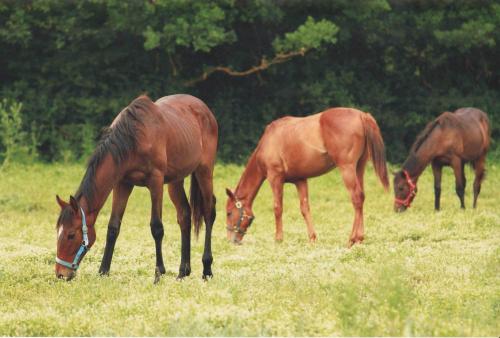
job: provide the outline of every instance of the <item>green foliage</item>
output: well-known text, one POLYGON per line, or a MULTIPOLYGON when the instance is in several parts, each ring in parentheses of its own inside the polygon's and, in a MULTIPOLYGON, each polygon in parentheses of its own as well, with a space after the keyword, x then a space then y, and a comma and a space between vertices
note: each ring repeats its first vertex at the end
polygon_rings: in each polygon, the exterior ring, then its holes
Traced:
POLYGON ((327 20, 323 20, 316 22, 313 18, 309 16, 304 24, 298 27, 296 31, 290 33, 286 33, 284 38, 278 38, 274 41, 273 45, 276 51, 283 53, 293 51, 303 51, 311 49, 318 49, 324 45, 328 46, 337 42, 336 35, 339 29, 335 24, 327 20))
POLYGON ((16 102, 11 102, 4 98, 0 103, 0 150, 3 150, 3 160, 2 167, 7 165, 11 161, 25 162, 34 160, 37 155, 36 150, 37 140, 35 132, 30 133, 29 135, 23 131, 23 124, 21 111, 22 109, 22 103, 16 102))
POLYGON ((146 50, 150 50, 158 47, 162 47, 169 53, 174 53, 177 47, 182 47, 191 48, 195 51, 208 52, 213 48, 221 44, 234 42, 236 38, 234 31, 228 30, 224 27, 226 16, 224 9, 225 5, 232 6, 234 1, 219 1, 220 4, 210 2, 198 1, 158 1, 152 11, 153 15, 168 12, 170 17, 166 21, 160 31, 156 31, 149 25, 144 33, 145 39, 144 45, 146 50))
MULTIPOLYGON (((433 178, 429 167, 419 179, 419 191, 412 208, 402 215, 392 211, 393 195, 384 192, 370 165, 365 175, 365 243, 346 249, 354 213, 351 201, 337 170, 309 181, 311 212, 318 235, 318 243, 309 243, 295 187, 285 184, 284 199, 284 242, 275 244, 272 192, 266 181, 252 206, 257 217, 240 247, 226 241, 225 206, 225 187, 235 187, 244 167, 233 165, 216 165, 214 181, 217 215, 213 231, 214 278, 206 282, 201 279, 204 240, 192 241, 191 261, 192 275, 181 281, 176 280, 180 258, 180 232, 174 208, 165 193, 163 220, 165 235, 162 248, 167 272, 158 285, 154 285, 155 249, 149 226, 150 202, 148 189, 136 187, 128 202, 108 277, 99 276, 98 271, 106 240, 107 227, 112 201, 109 197, 96 222, 97 241, 83 260, 75 280, 68 282, 57 279, 54 273, 56 221, 60 209, 55 200, 56 193, 65 198, 76 190, 85 170, 83 164, 57 164, 13 165, 0 172, 0 211, 0 336, 364 336, 495 336, 500 332, 499 314, 500 296, 500 216, 498 212, 499 199, 496 182, 500 180, 499 162, 488 162, 488 174, 482 188, 477 209, 472 210, 472 187, 468 186, 466 192, 466 210, 460 210, 451 169, 443 171, 442 212, 433 212, 433 178)), ((466 175, 470 182, 472 170, 467 170, 466 175)))
MULTIPOLYGON (((208 1, 156 0, 121 1, 117 0, 69 1, 9 1, 0 3, 0 96, 24 103, 22 131, 30 135, 36 125, 37 149, 43 160, 80 159, 92 148, 82 126, 91 126, 94 132, 109 124, 117 113, 139 94, 146 93, 155 99, 170 94, 184 92, 200 97, 212 108, 219 122, 221 158, 226 161, 243 161, 255 145, 266 124, 284 115, 307 115, 332 106, 346 105, 361 108, 373 114, 381 127, 391 161, 403 160, 416 135, 428 121, 444 111, 451 111, 464 106, 475 106, 487 112, 492 122, 493 139, 500 138, 500 47, 500 5, 494 0, 468 1, 411 1, 377 0, 304 1, 226 0, 208 1), (189 87, 190 80, 200 78, 205 71, 216 66, 225 66, 237 70, 247 70, 274 55, 304 54, 245 77, 232 76, 219 72, 189 87)), ((492 152, 499 146, 494 142, 492 152)))
POLYGON ((462 51, 466 51, 474 47, 480 47, 484 46, 489 47, 493 47, 496 45, 493 33, 498 26, 492 23, 480 21, 469 21, 471 22, 466 22, 459 28, 448 31, 435 31, 435 35, 439 42, 448 47, 455 47, 462 51))

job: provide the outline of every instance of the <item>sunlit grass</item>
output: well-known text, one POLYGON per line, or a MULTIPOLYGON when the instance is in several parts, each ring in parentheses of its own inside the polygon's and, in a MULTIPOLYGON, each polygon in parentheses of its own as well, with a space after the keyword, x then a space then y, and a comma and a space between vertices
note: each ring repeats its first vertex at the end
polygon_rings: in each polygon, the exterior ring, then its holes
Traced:
POLYGON ((158 285, 154 285, 154 244, 149 227, 150 200, 147 190, 137 187, 129 200, 109 277, 101 278, 97 272, 104 247, 110 204, 109 199, 97 222, 97 242, 85 258, 76 278, 67 284, 54 276, 55 224, 58 214, 55 193, 65 198, 76 190, 84 169, 82 165, 15 165, 3 170, 0 177, 0 335, 326 335, 498 335, 500 304, 500 220, 498 186, 500 167, 488 162, 488 174, 476 210, 470 209, 472 172, 467 170, 469 185, 466 191, 467 210, 460 211, 451 170, 445 170, 443 179, 442 212, 433 212, 432 176, 429 170, 420 178, 418 195, 411 209, 402 215, 392 212, 392 194, 384 192, 370 167, 366 174, 365 243, 348 250, 346 246, 353 217, 353 208, 338 171, 310 180, 310 199, 313 218, 318 234, 318 243, 308 244, 306 227, 299 210, 295 186, 285 187, 284 243, 274 243, 274 221, 271 190, 266 182, 253 205, 256 218, 242 246, 233 246, 225 241, 225 186, 234 188, 243 168, 235 165, 217 165, 215 181, 218 214, 213 235, 214 279, 203 283, 201 259, 203 240, 192 243, 192 275, 180 282, 175 280, 180 260, 180 234, 171 202, 165 199, 164 215, 165 235, 163 249, 167 273, 158 285))

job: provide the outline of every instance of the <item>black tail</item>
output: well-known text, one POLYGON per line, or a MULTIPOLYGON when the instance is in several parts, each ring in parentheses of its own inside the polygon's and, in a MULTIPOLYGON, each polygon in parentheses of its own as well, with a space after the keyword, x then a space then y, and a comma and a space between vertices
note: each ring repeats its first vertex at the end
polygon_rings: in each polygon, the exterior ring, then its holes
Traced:
POLYGON ((190 199, 190 204, 192 215, 192 220, 196 237, 198 238, 199 233, 201 225, 203 212, 203 200, 201 192, 198 181, 194 173, 192 173, 191 176, 190 199))

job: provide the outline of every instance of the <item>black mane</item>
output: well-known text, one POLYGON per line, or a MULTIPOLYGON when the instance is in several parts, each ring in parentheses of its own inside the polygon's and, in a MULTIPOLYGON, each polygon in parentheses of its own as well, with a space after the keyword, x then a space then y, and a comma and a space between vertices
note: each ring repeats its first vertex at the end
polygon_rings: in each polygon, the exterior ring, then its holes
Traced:
POLYGON ((150 111, 153 103, 149 97, 145 96, 139 96, 131 104, 121 111, 118 118, 112 126, 108 127, 103 130, 102 136, 88 162, 86 172, 75 195, 76 199, 85 196, 89 202, 93 200, 96 188, 94 180, 96 172, 98 168, 108 153, 112 156, 114 163, 118 166, 124 162, 128 157, 130 153, 136 149, 139 130, 138 125, 142 124, 140 111, 150 111))
POLYGON ((418 134, 416 139, 412 146, 408 157, 404 163, 402 167, 412 173, 417 166, 419 165, 419 160, 416 153, 429 137, 435 129, 436 127, 445 128, 462 128, 456 117, 453 113, 449 112, 445 112, 438 117, 434 120, 428 123, 424 129, 418 134))
POLYGON ((414 153, 418 151, 418 150, 432 132, 439 124, 439 119, 435 119, 435 120, 427 124, 423 131, 418 134, 416 139, 410 150, 411 153, 414 153))

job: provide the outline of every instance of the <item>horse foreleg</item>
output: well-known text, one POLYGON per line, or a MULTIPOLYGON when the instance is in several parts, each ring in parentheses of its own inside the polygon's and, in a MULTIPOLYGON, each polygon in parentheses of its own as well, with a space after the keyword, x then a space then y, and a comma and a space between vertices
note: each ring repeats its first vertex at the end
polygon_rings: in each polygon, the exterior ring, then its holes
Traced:
POLYGON ((440 205, 441 187, 442 167, 442 165, 434 161, 432 163, 432 168, 434 179, 434 183, 435 203, 435 210, 438 211, 440 210, 440 205))
POLYGON ((474 162, 475 178, 473 186, 474 193, 473 208, 476 208, 477 203, 477 199, 480 193, 482 180, 484 179, 485 168, 485 164, 486 156, 484 155, 476 161, 474 162))
POLYGON ((465 191, 465 186, 466 182, 464 172, 464 162, 459 158, 454 158, 451 163, 454 172, 456 183, 455 188, 456 186, 456 193, 458 196, 460 200, 461 208, 465 209, 464 197, 465 191))
POLYGON ((284 181, 282 177, 279 176, 269 177, 268 179, 270 183, 274 198, 274 210, 276 227, 275 240, 279 242, 283 240, 283 225, 282 221, 283 205, 283 187, 284 181))
POLYGON ((159 274, 165 274, 165 269, 162 254, 162 241, 164 234, 164 228, 162 222, 162 213, 163 191, 164 178, 162 173, 156 173, 151 175, 147 183, 147 186, 150 192, 152 205, 150 226, 152 235, 155 241, 156 257, 156 269, 159 274))
POLYGON ((347 247, 351 247, 354 244, 363 241, 364 237, 363 213, 364 193, 361 186, 356 174, 356 166, 345 166, 339 168, 341 172, 344 183, 351 196, 352 203, 355 210, 355 215, 353 223, 352 230, 349 242, 347 247))
POLYGON ((212 229, 216 216, 215 204, 216 202, 215 197, 213 194, 213 173, 212 175, 213 168, 207 167, 202 167, 195 172, 195 174, 202 194, 203 206, 203 212, 206 230, 205 235, 204 252, 202 257, 203 269, 203 279, 207 279, 209 277, 213 277, 211 266, 213 262, 213 259, 211 247, 212 229))
POLYGON ((191 210, 184 188, 184 180, 168 184, 168 193, 175 207, 177 215, 177 221, 180 227, 181 233, 181 260, 178 277, 179 279, 190 275, 191 271, 190 262, 191 226, 191 210))
POLYGON ((317 235, 314 228, 310 211, 309 203, 308 198, 308 189, 307 180, 303 179, 305 180, 300 180, 295 183, 297 189, 300 202, 300 206, 301 212, 304 218, 307 225, 308 234, 310 242, 315 242, 317 238, 317 235))
POLYGON ((123 217, 127 202, 133 187, 132 185, 124 183, 119 183, 113 190, 113 198, 111 216, 108 225, 106 243, 104 253, 99 270, 99 274, 105 275, 109 273, 111 263, 113 255, 114 247, 120 231, 121 221, 123 217))

